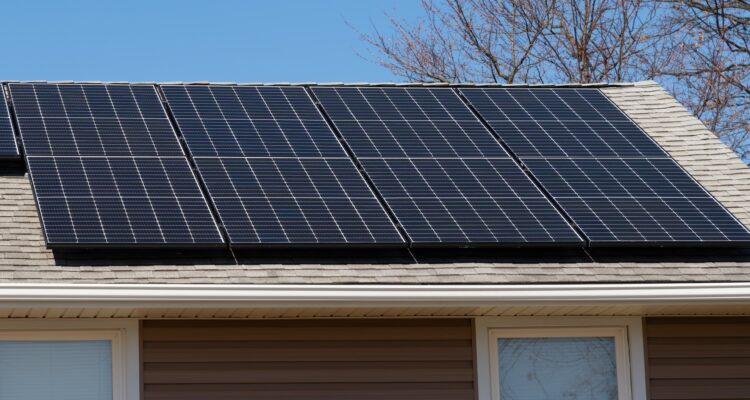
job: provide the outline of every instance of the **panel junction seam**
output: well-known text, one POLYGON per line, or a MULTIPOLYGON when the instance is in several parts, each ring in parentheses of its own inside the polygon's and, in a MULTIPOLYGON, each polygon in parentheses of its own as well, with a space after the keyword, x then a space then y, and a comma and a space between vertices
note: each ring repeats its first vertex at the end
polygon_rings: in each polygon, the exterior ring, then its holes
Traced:
POLYGON ((213 200, 209 194, 208 190, 204 181, 198 170, 197 166, 181 132, 171 109, 168 103, 160 85, 154 84, 155 90, 161 102, 172 128, 177 136, 180 145, 198 184, 200 190, 208 205, 214 220, 227 249, 231 250, 229 236, 219 215, 218 210, 213 200))
POLYGON ((404 240, 409 248, 412 244, 405 230, 398 220, 393 212, 388 206, 385 200, 381 194, 376 188, 374 183, 365 171, 358 159, 333 122, 314 93, 309 86, 305 85, 304 90, 312 100, 314 104, 341 145, 376 198, 404 240))
POLYGON ((590 247, 590 242, 588 238, 570 216, 568 215, 551 195, 531 173, 521 160, 502 139, 498 133, 494 131, 490 125, 473 106, 460 90, 455 88, 451 88, 459 98, 471 112, 490 133, 510 156, 513 161, 523 172, 526 176, 543 195, 553 206, 563 218, 585 242, 585 247, 590 247))

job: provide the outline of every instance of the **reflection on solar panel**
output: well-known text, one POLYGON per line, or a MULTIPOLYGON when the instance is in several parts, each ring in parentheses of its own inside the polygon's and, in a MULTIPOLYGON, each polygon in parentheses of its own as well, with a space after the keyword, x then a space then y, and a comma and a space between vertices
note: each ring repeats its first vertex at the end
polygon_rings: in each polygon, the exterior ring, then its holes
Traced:
POLYGON ((603 244, 738 243, 750 241, 750 233, 666 154, 635 124, 597 89, 583 89, 461 88, 462 92, 473 106, 524 164, 585 234, 592 245, 603 244))
POLYGON ((458 244, 462 245, 513 244, 581 244, 581 240, 562 217, 451 89, 401 88, 314 87, 312 90, 397 218, 414 244, 458 244))
POLYGON ((51 246, 86 245, 221 245, 223 241, 209 208, 171 127, 153 86, 122 85, 9 84, 47 242, 51 246))
POLYGON ((233 245, 308 244, 363 244, 405 245, 403 239, 303 88, 296 87, 206 86, 162 86, 167 100, 233 245))
POLYGON ((9 108, 4 96, 5 95, 1 95, 0 98, 2 105, 0 105, 0 158, 18 158, 20 155, 17 145, 13 128, 11 121, 9 108))

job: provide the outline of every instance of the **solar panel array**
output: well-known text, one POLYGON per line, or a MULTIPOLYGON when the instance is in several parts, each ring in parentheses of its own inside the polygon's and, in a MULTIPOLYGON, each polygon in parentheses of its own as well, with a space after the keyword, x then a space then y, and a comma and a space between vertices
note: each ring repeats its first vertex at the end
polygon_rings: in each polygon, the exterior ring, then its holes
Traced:
POLYGON ((0 158, 9 159, 15 159, 21 156, 20 155, 15 136, 14 130, 12 125, 10 112, 8 104, 5 100, 4 93, 0 98, 1 99, 0 112, 0 158))
POLYGON ((314 104, 302 87, 213 86, 162 86, 165 96, 233 245, 315 244, 324 245, 405 245, 404 240, 314 104))
POLYGON ((593 246, 630 243, 643 244, 749 242, 750 233, 660 148, 598 89, 461 88, 461 92, 479 113, 583 232, 593 246))
POLYGON ((398 246, 569 245, 656 245, 750 244, 750 232, 600 91, 592 88, 436 88, 421 87, 162 85, 166 108, 155 85, 8 83, 14 112, 0 109, 0 158, 18 157, 13 120, 15 117, 48 246, 315 246, 325 245, 398 246))
POLYGON ((101 245, 194 245, 221 246, 223 240, 214 219, 153 86, 141 85, 14 84, 9 85, 27 161, 47 242, 50 246, 101 245))
POLYGON ((312 91, 397 219, 414 245, 455 244, 461 245, 504 244, 580 244, 582 240, 551 204, 526 176, 490 133, 463 103, 453 90, 445 88, 314 87, 312 91))

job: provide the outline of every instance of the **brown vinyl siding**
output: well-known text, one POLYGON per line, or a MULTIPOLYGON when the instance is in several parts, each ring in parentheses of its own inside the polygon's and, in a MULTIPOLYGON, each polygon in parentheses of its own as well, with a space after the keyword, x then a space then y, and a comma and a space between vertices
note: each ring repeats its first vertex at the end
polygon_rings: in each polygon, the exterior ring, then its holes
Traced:
POLYGON ((735 317, 731 318, 720 317, 688 318, 646 318, 645 323, 646 349, 647 358, 650 400, 709 400, 750 399, 750 318, 735 317))
POLYGON ((264 400, 328 400, 347 399, 370 400, 475 400, 474 387, 473 327, 470 319, 366 319, 342 319, 338 320, 279 320, 273 321, 145 320, 142 327, 143 400, 243 399, 264 400))

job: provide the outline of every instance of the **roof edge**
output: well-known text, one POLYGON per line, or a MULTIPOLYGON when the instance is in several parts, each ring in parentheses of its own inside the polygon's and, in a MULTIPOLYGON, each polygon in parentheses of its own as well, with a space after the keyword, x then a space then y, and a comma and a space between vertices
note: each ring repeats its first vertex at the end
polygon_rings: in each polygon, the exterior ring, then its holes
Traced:
POLYGON ((730 304, 750 301, 750 282, 737 283, 629 284, 497 285, 231 285, 83 284, 0 284, 0 307, 139 307, 152 308, 177 306, 191 308, 220 307, 326 307, 356 306, 363 307, 424 307, 475 306, 508 304, 526 305, 634 304, 730 304))

